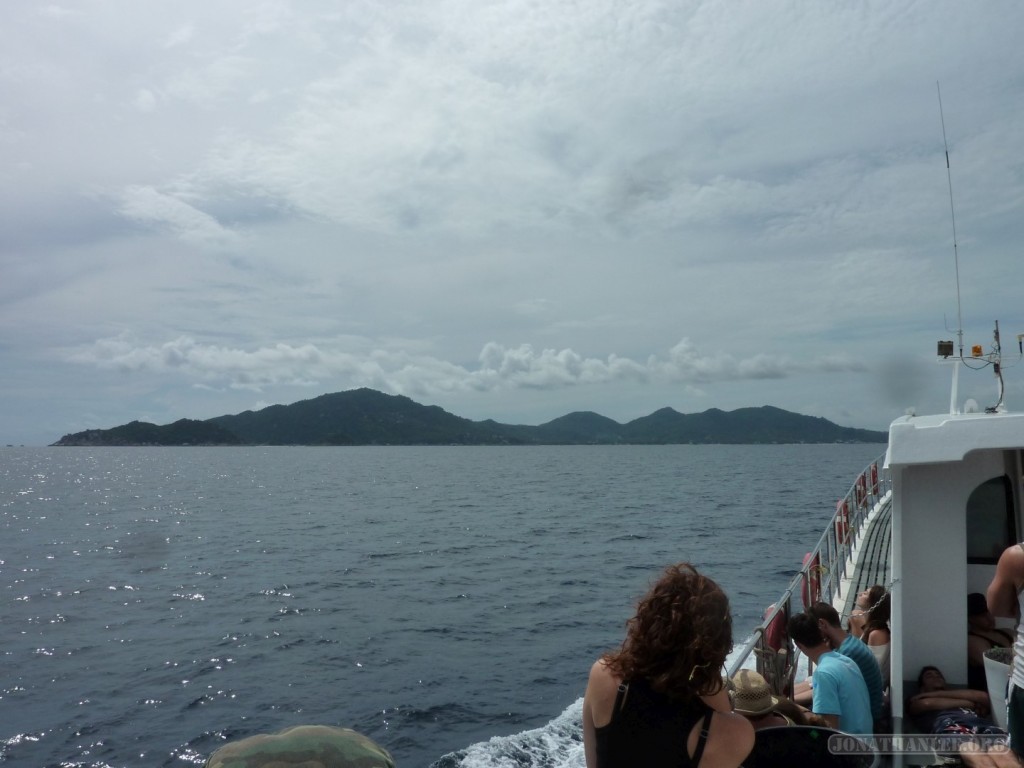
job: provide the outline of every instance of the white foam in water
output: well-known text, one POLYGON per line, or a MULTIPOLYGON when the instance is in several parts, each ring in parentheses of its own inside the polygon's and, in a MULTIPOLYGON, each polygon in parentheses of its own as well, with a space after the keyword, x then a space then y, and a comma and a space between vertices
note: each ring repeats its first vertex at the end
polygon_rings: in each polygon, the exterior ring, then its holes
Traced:
MULTIPOLYGON (((733 650, 728 654, 725 664, 725 669, 729 669, 739 655, 742 650, 753 637, 753 632, 740 642, 734 644, 733 650)), ((744 661, 742 668, 749 669, 754 669, 755 654, 751 653, 744 661)))
POLYGON ((474 744, 466 749, 462 758, 457 764, 461 768, 585 768, 585 758, 582 737, 582 698, 579 698, 558 716, 543 727, 508 736, 494 737, 485 742, 474 744))

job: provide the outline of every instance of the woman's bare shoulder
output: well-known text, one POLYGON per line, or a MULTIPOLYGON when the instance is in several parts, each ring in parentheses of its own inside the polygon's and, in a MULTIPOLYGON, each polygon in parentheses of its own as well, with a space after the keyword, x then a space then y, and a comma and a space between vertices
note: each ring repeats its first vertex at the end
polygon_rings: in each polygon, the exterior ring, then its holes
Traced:
POLYGON ((755 733, 752 725, 746 718, 736 713, 715 712, 710 730, 708 744, 705 755, 710 765, 728 767, 740 766, 754 746, 755 733))
POLYGON ((610 668, 607 662, 603 657, 594 662, 590 669, 588 687, 596 692, 600 692, 615 691, 621 682, 617 676, 610 668))
POLYGON ((887 644, 891 641, 891 636, 888 629, 873 629, 866 637, 866 643, 870 646, 878 646, 887 644))
POLYGON ((621 681, 608 666, 604 659, 599 659, 591 667, 588 683, 584 698, 584 719, 590 721, 595 727, 602 727, 610 722, 617 692, 621 681))

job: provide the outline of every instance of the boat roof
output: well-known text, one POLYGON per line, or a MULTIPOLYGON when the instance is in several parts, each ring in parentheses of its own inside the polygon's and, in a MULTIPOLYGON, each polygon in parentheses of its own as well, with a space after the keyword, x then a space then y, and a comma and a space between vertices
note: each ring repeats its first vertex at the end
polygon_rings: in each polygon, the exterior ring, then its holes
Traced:
POLYGON ((888 447, 885 460, 885 467, 959 461, 972 451, 981 449, 994 450, 1024 448, 1024 413, 993 412, 900 417, 890 425, 888 447))

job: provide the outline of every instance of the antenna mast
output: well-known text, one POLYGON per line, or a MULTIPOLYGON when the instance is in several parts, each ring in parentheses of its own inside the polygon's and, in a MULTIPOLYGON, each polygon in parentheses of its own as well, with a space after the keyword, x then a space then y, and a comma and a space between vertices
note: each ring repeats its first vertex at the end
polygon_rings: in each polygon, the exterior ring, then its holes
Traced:
POLYGON ((959 274, 958 250, 955 223, 955 216, 949 156, 939 82, 936 82, 937 90, 947 169, 947 177, 949 190, 952 226, 953 232, 953 243, 957 299, 957 333, 958 355, 953 361, 950 404, 950 414, 958 413, 956 401, 958 397, 958 379, 959 369, 964 360, 963 351, 963 331, 959 274))
POLYGON ((941 97, 941 89, 937 80, 937 90, 945 153, 951 212, 954 257, 956 280, 957 302, 958 311, 957 324, 958 351, 960 360, 963 360, 963 331, 959 274, 958 249, 955 222, 955 215, 949 156, 941 97))

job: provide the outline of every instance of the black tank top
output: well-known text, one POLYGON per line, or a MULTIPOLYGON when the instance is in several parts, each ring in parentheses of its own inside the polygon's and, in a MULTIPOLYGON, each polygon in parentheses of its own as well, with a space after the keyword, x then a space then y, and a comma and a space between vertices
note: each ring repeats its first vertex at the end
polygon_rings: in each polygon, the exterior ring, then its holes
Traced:
POLYGON ((620 685, 610 723, 595 729, 596 740, 597 768, 697 768, 703 753, 713 711, 698 698, 680 702, 656 692, 644 681, 635 681, 629 684, 620 685), (687 741, 694 725, 703 718, 702 730, 692 760, 687 752, 687 741))

